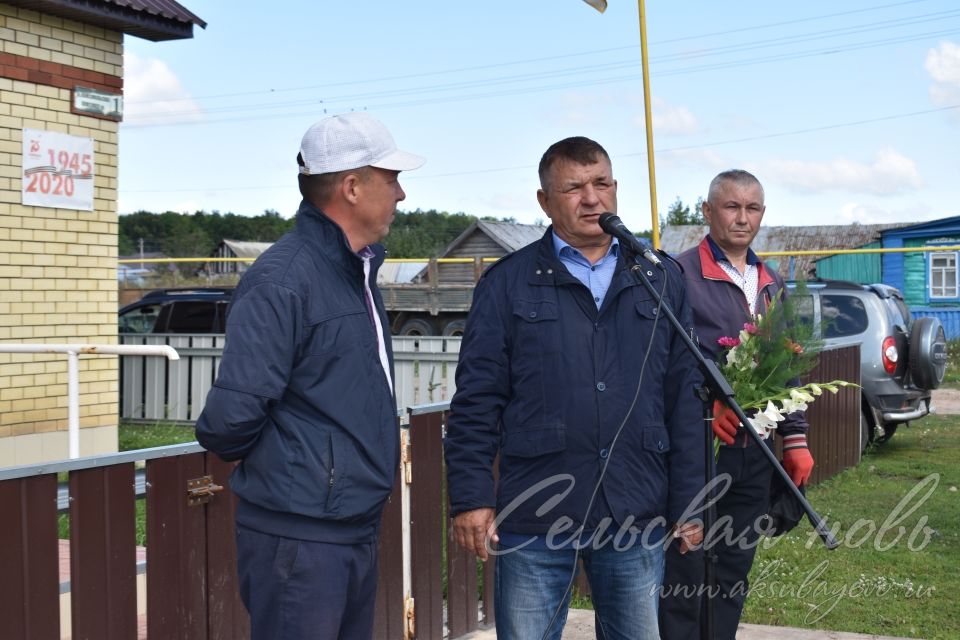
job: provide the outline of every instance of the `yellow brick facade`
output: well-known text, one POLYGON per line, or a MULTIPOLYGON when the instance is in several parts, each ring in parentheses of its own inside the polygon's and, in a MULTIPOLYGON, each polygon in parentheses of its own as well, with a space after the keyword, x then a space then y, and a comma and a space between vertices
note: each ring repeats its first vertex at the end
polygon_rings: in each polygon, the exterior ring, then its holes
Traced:
MULTIPOLYGON (((0 77, 0 343, 117 343, 117 122, 70 113, 71 90, 45 84, 0 77), (88 212, 21 205, 22 129, 46 130, 94 139, 94 210, 88 212)), ((67 356, 0 354, 0 467, 67 458, 67 356)), ((0 52, 122 77, 123 34, 2 4, 0 4, 0 52)), ((118 361, 114 356, 80 356, 81 455, 116 451, 116 428, 118 417, 118 361)))

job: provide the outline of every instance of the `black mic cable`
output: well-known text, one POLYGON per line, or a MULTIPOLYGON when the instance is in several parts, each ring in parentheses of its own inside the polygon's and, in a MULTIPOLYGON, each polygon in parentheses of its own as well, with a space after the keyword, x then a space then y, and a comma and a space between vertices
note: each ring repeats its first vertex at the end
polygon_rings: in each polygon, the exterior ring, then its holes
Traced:
MULTIPOLYGON (((547 640, 548 635, 556 621, 569 593, 572 589, 576 576, 582 537, 598 493, 614 451, 615 446, 630 416, 633 412, 639 398, 645 368, 651 352, 659 321, 662 316, 663 295, 667 285, 667 273, 664 269, 664 277, 651 335, 643 359, 635 392, 630 405, 608 448, 608 455, 601 470, 600 476, 594 487, 578 532, 577 538, 574 542, 575 555, 568 584, 546 629, 540 639, 547 640)), ((602 214, 601 219, 606 215, 619 219, 612 214, 602 214)))

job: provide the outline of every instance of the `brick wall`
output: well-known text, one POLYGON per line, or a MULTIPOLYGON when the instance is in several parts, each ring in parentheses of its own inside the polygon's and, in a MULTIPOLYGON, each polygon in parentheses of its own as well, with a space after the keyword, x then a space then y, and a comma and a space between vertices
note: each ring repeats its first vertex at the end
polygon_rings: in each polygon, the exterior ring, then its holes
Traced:
MULTIPOLYGON (((0 342, 59 343, 117 343, 117 289, 116 278, 117 228, 117 121, 73 113, 71 90, 76 85, 122 91, 122 34, 0 3, 0 342), (94 139, 94 211, 21 206, 22 128, 52 131, 94 139)), ((67 457, 67 356, 0 354, 0 467, 67 457)), ((118 366, 115 356, 80 356, 81 456, 116 450, 118 366)))

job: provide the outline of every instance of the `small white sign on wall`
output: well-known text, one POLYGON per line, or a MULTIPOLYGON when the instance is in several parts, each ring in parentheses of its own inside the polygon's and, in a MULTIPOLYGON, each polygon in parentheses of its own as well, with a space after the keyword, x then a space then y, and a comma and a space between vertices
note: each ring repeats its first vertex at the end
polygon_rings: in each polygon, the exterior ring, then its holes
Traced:
POLYGON ((23 205, 84 210, 93 210, 94 156, 93 138, 73 136, 56 132, 28 129, 23 129, 22 136, 23 151, 22 156, 22 201, 23 205))

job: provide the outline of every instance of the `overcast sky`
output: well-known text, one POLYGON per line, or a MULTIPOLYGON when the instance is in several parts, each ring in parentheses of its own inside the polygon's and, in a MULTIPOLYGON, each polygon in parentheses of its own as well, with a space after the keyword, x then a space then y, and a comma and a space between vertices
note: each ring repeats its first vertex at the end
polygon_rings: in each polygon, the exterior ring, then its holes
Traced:
MULTIPOLYGON (((295 158, 302 133, 322 116, 365 109, 388 125, 401 148, 428 157, 425 167, 400 176, 408 197, 400 209, 435 209, 533 222, 544 217, 536 201, 536 166, 545 148, 560 138, 581 134, 599 141, 610 153, 619 187, 619 213, 635 231, 651 228, 643 111, 638 8, 635 0, 611 0, 604 15, 579 0, 489 0, 482 2, 355 0, 347 2, 180 0, 210 25, 187 41, 154 43, 127 36, 125 43, 125 117, 120 129, 119 212, 219 210, 254 216, 269 208, 291 217, 298 205, 295 158)), ((792 2, 685 0, 646 0, 653 112, 657 201, 661 215, 677 197, 692 205, 720 170, 737 167, 754 171, 766 188, 766 224, 787 225, 920 221, 960 214, 956 192, 960 176, 960 8, 956 0, 865 0, 792 2)))

